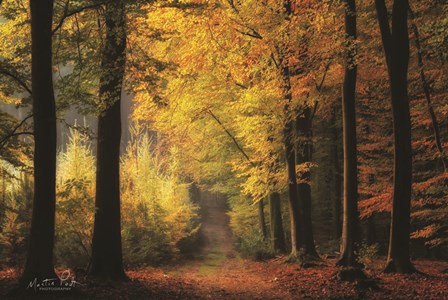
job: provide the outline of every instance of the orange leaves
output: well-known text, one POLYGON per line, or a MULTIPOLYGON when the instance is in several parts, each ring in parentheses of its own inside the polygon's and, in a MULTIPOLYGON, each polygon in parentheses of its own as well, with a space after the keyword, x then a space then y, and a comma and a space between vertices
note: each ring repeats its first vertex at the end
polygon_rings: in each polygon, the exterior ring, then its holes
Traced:
POLYGON ((423 239, 425 240, 425 244, 430 247, 435 247, 443 244, 447 242, 448 240, 446 237, 440 237, 443 236, 442 230, 443 232, 443 226, 436 224, 432 224, 427 226, 420 230, 415 231, 411 233, 411 238, 416 239, 423 239))
POLYGON ((448 172, 444 172, 444 173, 434 177, 432 177, 425 181, 413 184, 413 187, 416 192, 424 192, 428 190, 429 188, 433 187, 438 184, 446 184, 446 183, 448 179, 448 172))
POLYGON ((430 225, 429 225, 420 230, 418 230, 414 232, 411 234, 411 238, 415 238, 414 239, 418 238, 422 238, 427 239, 433 236, 441 227, 440 225, 432 224, 430 225))
POLYGON ((392 188, 389 188, 389 190, 377 196, 364 200, 360 201, 359 206, 360 214, 361 218, 366 218, 370 216, 375 213, 384 212, 389 212, 391 209, 391 204, 392 188))

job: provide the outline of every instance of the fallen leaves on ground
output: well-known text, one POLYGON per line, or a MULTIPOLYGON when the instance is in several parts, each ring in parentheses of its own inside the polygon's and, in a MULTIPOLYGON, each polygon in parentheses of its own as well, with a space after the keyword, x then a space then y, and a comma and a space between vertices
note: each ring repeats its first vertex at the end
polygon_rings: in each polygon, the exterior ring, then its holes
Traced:
MULTIPOLYGON (((383 274, 379 268, 382 262, 378 262, 376 270, 366 270, 365 272, 369 280, 375 283, 374 287, 364 285, 358 281, 351 282, 338 280, 336 275, 339 269, 334 266, 334 260, 324 260, 314 267, 304 269, 295 264, 285 264, 283 258, 264 262, 257 262, 233 258, 227 260, 212 273, 208 274, 201 274, 195 271, 194 264, 181 265, 177 267, 161 268, 145 268, 127 271, 130 282, 119 283, 84 280, 79 279, 83 285, 71 294, 54 297, 58 299, 239 299, 426 299, 448 299, 448 262, 434 261, 416 261, 415 265, 423 274, 412 274, 408 275, 394 274, 383 274)), ((7 296, 7 292, 14 287, 17 277, 16 271, 10 269, 0 271, 0 299, 20 299, 24 296, 7 296)))

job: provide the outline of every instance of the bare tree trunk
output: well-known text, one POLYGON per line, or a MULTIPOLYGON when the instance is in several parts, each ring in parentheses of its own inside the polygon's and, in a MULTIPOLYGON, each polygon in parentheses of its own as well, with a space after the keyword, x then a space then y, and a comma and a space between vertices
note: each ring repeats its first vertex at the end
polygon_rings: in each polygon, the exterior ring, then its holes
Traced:
POLYGON ((394 174, 392 212, 388 257, 385 272, 409 273, 416 271, 410 260, 409 246, 410 240, 410 212, 412 172, 411 121, 407 86, 408 82, 409 46, 408 26, 407 22, 409 5, 407 0, 394 0, 392 16, 392 30, 390 30, 386 6, 384 0, 375 0, 389 74, 394 125, 394 174))
POLYGON ((107 2, 105 10, 106 32, 105 44, 102 51, 102 61, 101 66, 103 73, 100 79, 100 104, 105 106, 98 119, 97 173, 96 180, 96 199, 95 204, 96 208, 92 246, 92 258, 89 272, 90 276, 119 280, 127 279, 123 268, 122 257, 121 230, 119 164, 121 129, 121 97, 126 55, 126 28, 125 7, 123 1, 107 2))
POLYGON ((367 242, 370 246, 371 245, 375 244, 377 241, 376 228, 375 219, 375 215, 372 215, 368 218, 367 223, 367 238, 366 236, 367 242))
POLYGON ((52 36, 53 0, 30 0, 31 14, 32 64, 32 80, 35 148, 34 155, 34 188, 33 209, 26 264, 20 281, 21 285, 27 286, 29 282, 35 279, 39 282, 45 279, 57 278, 54 270, 53 257, 55 218, 56 153, 56 120, 55 101, 52 77, 52 36))
POLYGON ((269 200, 270 210, 270 232, 272 248, 276 252, 282 253, 286 253, 286 246, 283 225, 282 220, 281 201, 280 194, 276 192, 270 194, 269 200))
MULTIPOLYGON (((319 257, 316 251, 314 240, 312 221, 312 211, 311 207, 312 203, 311 194, 311 187, 310 185, 311 175, 309 170, 301 173, 297 186, 298 190, 298 196, 302 214, 301 217, 301 235, 303 239, 303 246, 304 254, 309 258, 317 258, 319 257)), ((298 143, 296 148, 297 160, 297 164, 309 163, 312 159, 312 112, 311 108, 307 107, 302 114, 298 115, 296 121, 296 131, 298 143)))
MULTIPOLYGON (((294 137, 295 119, 291 114, 290 107, 292 100, 292 94, 290 76, 291 76, 289 66, 286 57, 286 53, 285 45, 279 45, 277 48, 279 59, 278 66, 282 82, 284 104, 285 122, 283 133, 286 160, 286 164, 288 175, 288 193, 290 222, 291 240, 291 256, 296 258, 303 244, 300 227, 301 213, 301 208, 299 203, 298 194, 296 168, 296 154, 294 142, 294 137)), ((285 9, 285 18, 289 18, 292 11, 291 0, 285 0, 283 4, 285 9)))
POLYGON ((264 212, 264 203, 262 198, 258 203, 258 208, 259 226, 260 232, 262 235, 264 240, 266 240, 268 236, 267 237, 267 232, 266 228, 264 212))
POLYGON ((334 194, 333 196, 334 200, 333 205, 333 212, 334 230, 335 237, 340 238, 342 234, 341 213, 341 194, 342 196, 341 187, 342 185, 339 152, 338 146, 339 140, 338 130, 336 125, 336 108, 334 108, 332 112, 332 119, 331 123, 332 129, 332 139, 330 148, 330 152, 332 157, 333 165, 333 169, 332 173, 333 181, 334 194))
MULTIPOLYGON (((342 242, 341 247, 341 255, 337 263, 338 265, 347 266, 358 266, 356 255, 356 247, 359 240, 359 229, 360 225, 358 211, 358 189, 357 166, 357 149, 356 126, 356 108, 355 104, 356 98, 356 83, 357 79, 356 52, 349 46, 346 56, 342 103, 343 127, 344 174, 343 187, 344 185, 342 242)), ((353 42, 357 39, 356 12, 356 5, 355 0, 345 0, 345 31, 348 39, 353 42)))
MULTIPOLYGON (((302 245, 300 225, 301 215, 298 194, 296 168, 296 154, 293 141, 293 134, 294 124, 290 117, 286 115, 287 119, 284 130, 284 141, 286 156, 286 160, 288 176, 288 194, 290 218, 291 226, 290 224, 291 238, 291 256, 297 256, 298 253, 302 245)), ((288 112, 288 107, 291 100, 292 102, 291 89, 289 78, 289 69, 286 65, 282 70, 283 76, 285 94, 284 97, 287 102, 285 106, 285 112, 288 112)))

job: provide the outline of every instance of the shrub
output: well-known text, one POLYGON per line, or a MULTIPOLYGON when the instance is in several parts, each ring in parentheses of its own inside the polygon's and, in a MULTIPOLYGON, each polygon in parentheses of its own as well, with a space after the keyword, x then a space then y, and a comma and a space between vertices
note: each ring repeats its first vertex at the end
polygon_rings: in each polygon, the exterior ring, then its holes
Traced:
POLYGON ((195 235, 199 226, 197 207, 190 201, 189 184, 182 183, 175 170, 175 159, 169 162, 168 167, 162 168, 160 161, 151 150, 152 146, 148 134, 141 131, 133 130, 132 137, 122 161, 122 188, 122 196, 123 214, 122 218, 123 230, 123 244, 125 263, 129 265, 140 265, 145 264, 156 265, 174 258, 179 254, 179 244, 195 235))
POLYGON ((90 261, 91 241, 93 230, 95 183, 95 158, 92 151, 89 137, 75 129, 69 130, 69 140, 65 151, 60 151, 58 155, 57 176, 57 198, 56 221, 56 235, 55 254, 57 263, 65 266, 76 267, 86 267, 90 261))
POLYGON ((370 245, 369 245, 365 243, 361 243, 358 248, 357 254, 357 258, 358 262, 365 266, 367 268, 372 268, 375 260, 378 259, 378 254, 380 247, 381 246, 377 243, 370 245))
POLYGON ((0 261, 10 267, 18 267, 24 264, 27 240, 31 218, 32 194, 32 187, 26 173, 22 172, 18 177, 10 178, 11 181, 7 188, 3 189, 1 208, 1 212, 0 251, 0 261))
POLYGON ((272 250, 268 239, 265 240, 259 230, 258 215, 257 206, 253 205, 253 203, 246 198, 242 197, 239 195, 235 195, 229 199, 231 211, 229 212, 231 229, 235 240, 237 249, 243 257, 258 260, 264 260, 275 256, 275 254, 272 250))
POLYGON ((272 248, 268 240, 263 240, 263 239, 259 232, 253 232, 252 234, 248 234, 244 236, 239 237, 237 243, 237 247, 242 257, 246 258, 250 258, 258 261, 263 260, 269 259, 275 257, 275 253, 272 250, 272 248))

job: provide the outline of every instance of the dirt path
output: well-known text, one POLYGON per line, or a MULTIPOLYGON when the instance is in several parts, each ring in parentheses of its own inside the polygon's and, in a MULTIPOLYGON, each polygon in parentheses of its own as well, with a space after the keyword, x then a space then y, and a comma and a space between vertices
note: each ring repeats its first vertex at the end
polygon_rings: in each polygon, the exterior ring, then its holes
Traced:
POLYGON ((205 246, 201 253, 200 257, 174 269, 166 269, 168 276, 190 283, 206 298, 215 299, 219 298, 224 299, 291 299, 293 297, 279 287, 276 283, 275 272, 267 272, 265 263, 258 263, 240 258, 233 248, 232 238, 229 226, 229 219, 222 206, 218 203, 209 202, 205 208, 206 212, 203 222, 202 232, 206 240, 205 246))
MULTIPOLYGON (((301 270, 296 264, 284 264, 285 257, 265 262, 256 262, 240 258, 232 248, 232 241, 228 223, 228 218, 220 206, 207 207, 208 214, 204 222, 203 233, 208 242, 199 257, 169 268, 156 268, 146 267, 127 271, 130 281, 122 282, 98 281, 80 278, 81 286, 67 294, 45 294, 37 299, 62 299, 79 300, 93 299, 118 300, 151 299, 157 300, 222 299, 373 299, 399 299, 432 300, 447 299, 448 281, 448 262, 436 261, 415 261, 416 268, 429 275, 415 274, 408 275, 392 274, 385 274, 381 271, 385 261, 377 261, 365 274, 376 284, 371 288, 364 282, 350 282, 338 280, 335 276, 338 271, 334 260, 324 260, 316 267, 301 270)), ((17 282, 17 271, 12 269, 0 270, 0 299, 29 299, 27 294, 20 290, 18 294, 10 294, 17 282)))

